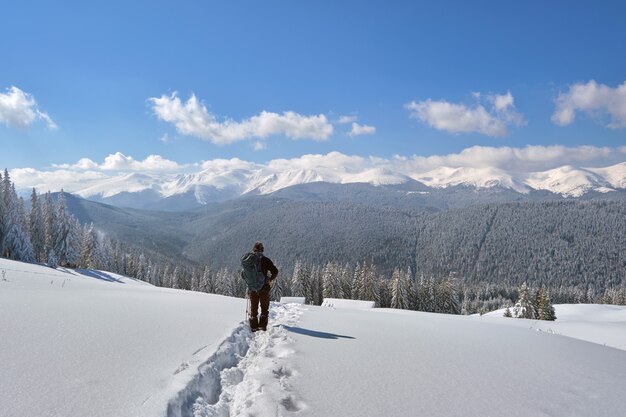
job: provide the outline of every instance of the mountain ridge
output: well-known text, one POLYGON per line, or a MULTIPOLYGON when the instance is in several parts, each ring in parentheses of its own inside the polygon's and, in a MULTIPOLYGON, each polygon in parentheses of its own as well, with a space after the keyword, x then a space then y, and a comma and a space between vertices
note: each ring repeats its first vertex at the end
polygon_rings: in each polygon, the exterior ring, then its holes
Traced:
POLYGON ((480 191, 493 191, 504 190, 514 193, 520 199, 535 194, 548 193, 561 198, 582 198, 591 194, 621 193, 626 191, 626 161, 611 166, 600 168, 588 168, 566 165, 545 171, 529 172, 515 172, 493 167, 441 167, 425 172, 404 173, 384 167, 375 166, 359 171, 342 170, 326 167, 275 170, 271 172, 253 167, 229 169, 222 166, 204 169, 198 172, 185 174, 121 173, 116 176, 94 181, 82 188, 65 190, 84 198, 123 207, 144 209, 149 208, 172 211, 187 210, 233 199, 245 195, 266 195, 298 185, 316 183, 341 184, 367 184, 377 187, 398 187, 405 184, 421 183, 422 191, 437 193, 437 190, 453 190, 457 187, 464 187, 480 191))

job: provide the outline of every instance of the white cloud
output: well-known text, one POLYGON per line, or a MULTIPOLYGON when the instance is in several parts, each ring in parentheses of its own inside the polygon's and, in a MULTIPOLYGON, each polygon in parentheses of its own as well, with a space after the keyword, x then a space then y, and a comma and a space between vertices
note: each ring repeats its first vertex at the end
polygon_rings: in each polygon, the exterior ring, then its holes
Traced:
POLYGON ((358 117, 354 115, 349 115, 351 116, 345 115, 339 118, 337 122, 339 124, 348 124, 354 122, 358 121, 358 117))
POLYGON ((265 142, 261 141, 256 141, 253 147, 255 151, 263 150, 267 148, 267 144, 265 142))
POLYGON ((260 166, 254 163, 242 160, 238 158, 224 159, 219 158, 211 160, 203 161, 199 165, 204 170, 210 170, 214 172, 222 172, 236 170, 249 170, 258 169, 260 166))
POLYGON ((375 133, 376 129, 374 126, 364 125, 360 125, 357 123, 353 122, 351 127, 351 131, 349 132, 349 136, 366 135, 375 133))
POLYGON ((475 146, 465 149, 459 153, 444 155, 435 155, 426 157, 418 156, 403 159, 393 158, 398 162, 403 163, 406 171, 417 172, 425 172, 442 166, 455 168, 466 167, 480 168, 485 167, 492 167, 514 172, 531 172, 548 170, 565 165, 574 165, 590 167, 607 166, 626 160, 626 147, 618 148, 588 146, 570 147, 555 145, 553 146, 527 146, 523 148, 503 147, 493 147, 475 146))
POLYGON ((4 124, 10 127, 17 128, 26 128, 38 120, 43 120, 51 131, 58 127, 49 115, 39 109, 33 96, 14 86, 6 89, 6 93, 0 93, 0 123, 4 124))
MULTIPOLYGON (((447 131, 451 133, 464 133, 475 132, 494 137, 500 137, 508 134, 508 127, 512 125, 520 126, 525 124, 523 116, 515 111, 514 100, 511 92, 501 95, 487 95, 485 100, 492 107, 488 110, 481 104, 471 107, 461 104, 451 103, 444 100, 438 101, 430 99, 419 102, 413 101, 405 105, 411 116, 436 129, 447 131)), ((475 92, 471 94, 475 99, 480 100, 482 94, 475 92)))
POLYGON ((102 172, 86 171, 77 171, 73 169, 58 169, 42 171, 31 168, 20 168, 11 171, 11 178, 20 190, 35 188, 41 193, 49 191, 55 192, 64 189, 70 192, 89 186, 95 182, 107 179, 108 175, 102 172))
POLYGON ((158 155, 150 155, 142 161, 135 160, 133 157, 125 155, 118 151, 117 153, 108 155, 104 160, 102 164, 97 163, 88 158, 81 158, 77 163, 71 164, 65 164, 53 165, 53 167, 68 170, 87 170, 118 171, 175 171, 183 169, 187 165, 180 165, 176 162, 165 159, 158 155))
POLYGON ((292 139, 310 139, 319 141, 328 139, 333 132, 333 126, 328 121, 324 114, 304 116, 292 111, 287 111, 280 114, 266 111, 241 121, 236 121, 229 119, 221 121, 204 106, 193 94, 186 102, 182 102, 176 92, 169 96, 163 95, 159 98, 149 98, 155 115, 161 120, 174 124, 179 133, 194 136, 211 141, 216 144, 227 144, 250 138, 266 138, 272 135, 283 135, 292 139))
POLYGON ((617 87, 613 88, 603 84, 599 84, 592 80, 585 84, 581 83, 572 85, 566 93, 560 93, 555 101, 556 108, 551 120, 557 125, 564 126, 571 124, 575 119, 576 111, 582 111, 594 117, 608 114, 610 117, 610 122, 605 126, 613 129, 622 128, 626 128, 626 81, 617 87))

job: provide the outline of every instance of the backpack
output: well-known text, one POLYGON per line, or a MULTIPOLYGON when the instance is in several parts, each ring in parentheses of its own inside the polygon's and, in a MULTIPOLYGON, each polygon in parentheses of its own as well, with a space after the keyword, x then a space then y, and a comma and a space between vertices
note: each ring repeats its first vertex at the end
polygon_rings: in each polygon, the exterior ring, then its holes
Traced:
POLYGON ((241 276, 250 291, 257 292, 266 284, 266 278, 261 269, 261 262, 262 255, 258 256, 251 252, 244 254, 241 258, 241 266, 242 264, 241 276))

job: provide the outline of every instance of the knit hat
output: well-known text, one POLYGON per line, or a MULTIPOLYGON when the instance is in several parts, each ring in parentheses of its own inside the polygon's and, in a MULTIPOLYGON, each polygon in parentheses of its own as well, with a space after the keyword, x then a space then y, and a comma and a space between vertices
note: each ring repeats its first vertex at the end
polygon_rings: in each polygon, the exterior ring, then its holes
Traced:
POLYGON ((262 243, 260 242, 256 242, 253 247, 253 252, 264 252, 264 248, 262 243))

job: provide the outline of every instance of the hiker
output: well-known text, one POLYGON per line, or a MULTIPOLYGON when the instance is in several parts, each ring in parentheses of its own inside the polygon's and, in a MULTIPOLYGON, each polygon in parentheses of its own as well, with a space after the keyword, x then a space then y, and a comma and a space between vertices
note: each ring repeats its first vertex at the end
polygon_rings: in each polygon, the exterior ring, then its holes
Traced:
POLYGON ((278 270, 270 259, 264 256, 264 248, 262 242, 256 242, 253 247, 252 252, 242 256, 241 261, 243 269, 242 276, 245 280, 248 288, 247 293, 250 301, 249 320, 249 324, 252 331, 262 330, 266 330, 268 322, 271 284, 278 274, 278 270), (258 314, 259 302, 261 307, 261 316, 257 318, 258 314))

